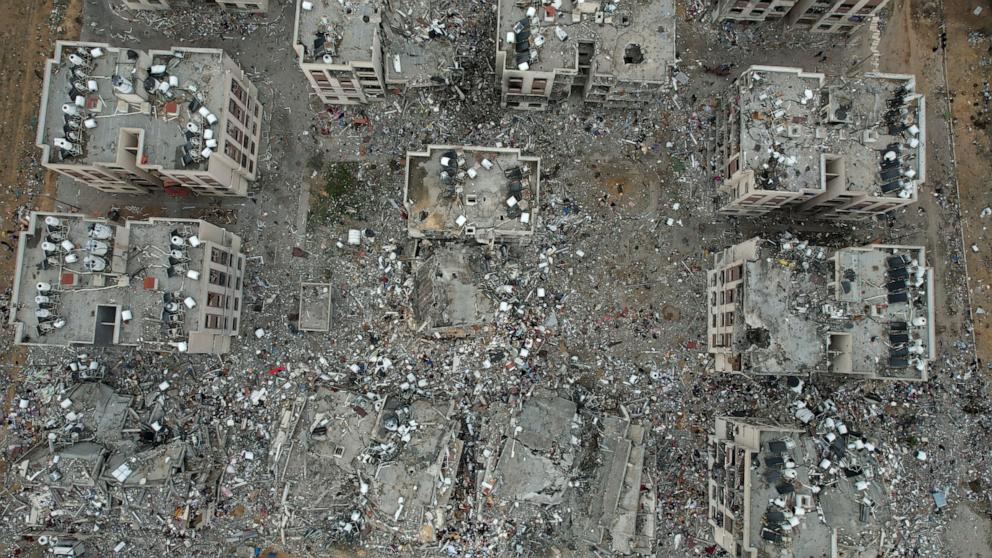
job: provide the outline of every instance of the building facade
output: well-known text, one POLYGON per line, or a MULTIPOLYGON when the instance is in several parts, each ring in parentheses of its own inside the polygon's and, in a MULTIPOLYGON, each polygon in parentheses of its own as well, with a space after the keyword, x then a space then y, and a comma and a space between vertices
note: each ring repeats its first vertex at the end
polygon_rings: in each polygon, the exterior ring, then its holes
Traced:
POLYGON ((549 104, 563 101, 573 95, 592 105, 622 108, 638 108, 654 100, 669 84, 671 68, 675 61, 675 20, 674 3, 669 0, 654 3, 612 4, 596 1, 565 1, 553 4, 500 0, 497 5, 496 70, 501 92, 501 106, 524 110, 545 110, 549 104))
POLYGON ((866 21, 875 16, 888 4, 888 0, 720 0, 713 14, 714 20, 762 21, 780 19, 784 18, 788 25, 797 25, 819 33, 849 33, 866 21))
POLYGON ((144 221, 128 221, 123 224, 71 214, 36 213, 31 214, 27 230, 20 234, 10 320, 15 329, 16 344, 44 346, 135 346, 153 350, 221 354, 227 352, 239 329, 245 261, 239 236, 201 220, 152 218, 144 221))
POLYGON ((58 42, 55 57, 47 62, 36 142, 41 151, 44 167, 100 190, 114 193, 143 194, 160 190, 216 196, 245 196, 256 177, 262 122, 262 109, 254 86, 235 62, 220 49, 175 48, 163 51, 145 51, 121 48, 98 43, 58 42))
POLYGON ((914 204, 926 175, 925 97, 915 91, 915 77, 907 75, 870 73, 850 80, 828 81, 824 74, 805 72, 799 68, 751 66, 730 86, 722 111, 718 111, 716 156, 722 178, 717 188, 721 214, 755 216, 778 210, 786 210, 821 219, 854 220, 877 216, 914 204))
POLYGON ((935 357, 933 271, 927 266, 924 248, 916 246, 873 245, 832 250, 787 236, 772 241, 755 238, 728 248, 715 255, 713 268, 707 272, 707 345, 714 371, 762 375, 798 375, 821 373, 922 381, 927 380, 929 364, 935 357))

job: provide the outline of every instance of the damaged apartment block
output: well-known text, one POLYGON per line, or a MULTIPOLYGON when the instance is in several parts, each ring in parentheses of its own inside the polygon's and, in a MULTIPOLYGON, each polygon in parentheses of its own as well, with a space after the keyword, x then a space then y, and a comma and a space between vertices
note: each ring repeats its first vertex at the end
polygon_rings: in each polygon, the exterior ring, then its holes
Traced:
POLYGON ((788 25, 797 25, 819 33, 848 33, 879 13, 888 4, 888 0, 719 0, 717 7, 712 13, 714 21, 730 20, 745 21, 761 21, 785 18, 788 25))
POLYGON ((58 42, 55 57, 47 62, 36 142, 42 151, 41 162, 46 168, 95 188, 112 193, 142 194, 162 189, 178 195, 188 191, 211 196, 247 196, 249 183, 256 180, 261 122, 261 110, 256 90, 236 63, 220 49, 182 48, 157 51, 120 48, 98 43, 58 42))
POLYGON ((298 63, 320 100, 327 105, 353 105, 383 98, 387 89, 419 88, 447 85, 460 70, 453 41, 464 22, 459 16, 419 0, 388 2, 384 0, 362 0, 347 3, 333 0, 297 0, 293 45, 298 63))
POLYGON ((20 234, 9 323, 14 326, 16 344, 47 346, 132 346, 158 351, 223 354, 230 350, 231 339, 238 334, 245 263, 240 237, 203 221, 190 219, 153 218, 146 221, 127 221, 125 225, 68 214, 32 213, 26 230, 20 234))
POLYGON ((214 439, 206 427, 178 424, 176 402, 167 396, 169 382, 148 386, 147 395, 140 397, 115 392, 110 386, 96 382, 85 382, 43 395, 43 404, 51 408, 46 439, 33 447, 14 453, 13 470, 24 487, 27 501, 26 525, 37 540, 71 542, 73 552, 54 551, 56 555, 83 556, 87 541, 97 529, 117 517, 126 516, 140 525, 149 526, 146 510, 170 510, 156 518, 155 528, 180 535, 209 523, 212 519, 220 470, 211 458, 210 449, 214 439), (92 521, 93 531, 55 531, 54 527, 92 521))
MULTIPOLYGON (((882 519, 886 517, 887 498, 883 485, 874 480, 875 446, 842 424, 837 429, 822 427, 822 437, 809 435, 805 431, 754 418, 724 418, 716 418, 715 434, 709 437, 707 457, 709 465, 708 490, 708 520, 716 543, 733 557, 743 558, 778 557, 873 558, 880 553, 882 519)), ((835 424, 828 418, 824 423, 835 424)))
MULTIPOLYGON (((441 337, 464 337, 482 331, 496 311, 496 291, 502 287, 485 281, 491 270, 490 252, 497 243, 527 243, 534 234, 540 195, 540 159, 522 155, 519 149, 460 146, 429 146, 425 152, 408 152, 403 204, 408 214, 408 235, 415 243, 416 258, 413 268, 413 306, 411 326, 414 330, 441 337)), ((506 312, 510 305, 504 300, 498 310, 506 312)))
POLYGON ((478 461, 476 506, 474 512, 484 522, 511 515, 527 529, 549 530, 560 536, 550 542, 571 547, 575 545, 616 555, 651 555, 654 549, 656 493, 648 471, 643 426, 625 418, 580 412, 575 403, 544 389, 538 389, 509 420, 493 421, 506 429, 501 433, 492 433, 478 461))
POLYGON ((676 61, 675 36, 675 13, 673 1, 614 3, 602 1, 567 0, 537 1, 500 0, 498 4, 496 50, 496 71, 501 90, 501 104, 506 107, 530 110, 545 110, 550 103, 563 101, 573 95, 586 103, 606 107, 638 108, 652 101, 669 83, 670 69, 676 61))
POLYGON ((799 375, 817 372, 925 382, 935 350, 933 270, 927 265, 923 246, 872 245, 834 250, 815 246, 786 234, 777 242, 754 238, 716 254, 713 269, 707 272, 707 341, 714 371, 763 375, 799 375))
POLYGON ((326 524, 326 534, 334 541, 353 541, 375 529, 387 530, 399 540, 423 544, 433 543, 446 524, 449 502, 456 484, 463 443, 458 437, 461 424, 453 417, 454 403, 423 400, 408 401, 399 397, 378 398, 373 394, 364 395, 321 389, 314 396, 299 399, 281 413, 270 448, 269 465, 277 481, 283 485, 280 530, 282 539, 307 536, 315 524, 326 524))
POLYGON ((721 214, 758 216, 780 208, 824 219, 864 219, 914 204, 926 174, 925 98, 916 92, 914 76, 870 73, 854 78, 826 78, 825 74, 805 72, 798 68, 751 66, 731 85, 723 112, 718 110, 719 128, 717 156, 725 180, 717 189, 721 214))

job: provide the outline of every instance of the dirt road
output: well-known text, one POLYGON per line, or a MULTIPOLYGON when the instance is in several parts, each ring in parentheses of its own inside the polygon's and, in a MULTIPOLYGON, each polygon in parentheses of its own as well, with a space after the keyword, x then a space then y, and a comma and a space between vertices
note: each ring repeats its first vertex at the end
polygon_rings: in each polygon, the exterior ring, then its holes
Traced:
POLYGON ((987 312, 992 312, 992 233, 987 229, 992 222, 992 216, 980 217, 982 209, 992 206, 992 189, 990 189, 989 162, 992 155, 992 122, 987 94, 992 73, 992 3, 985 0, 973 2, 944 1, 944 14, 946 25, 947 77, 952 100, 952 110, 957 160, 957 177, 961 198, 961 209, 973 304, 976 310, 975 332, 979 358, 985 363, 992 362, 992 320, 987 312), (983 8, 978 16, 973 13, 977 6, 983 8), (978 253, 971 250, 972 245, 978 247, 978 253))
MULTIPOLYGON (((56 183, 54 174, 45 171, 37 162, 37 150, 34 144, 38 108, 45 59, 53 52, 54 42, 59 39, 78 39, 82 0, 4 0, 5 25, 0 28, 0 43, 9 47, 0 49, 0 119, 4 130, 0 137, 0 226, 5 244, 0 245, 0 292, 9 289, 15 266, 16 240, 8 231, 16 231, 18 208, 27 205, 49 210, 53 205, 56 183)), ((2 409, 7 410, 15 390, 18 368, 27 352, 4 341, 0 346, 0 357, 8 387, 3 395, 2 409)))

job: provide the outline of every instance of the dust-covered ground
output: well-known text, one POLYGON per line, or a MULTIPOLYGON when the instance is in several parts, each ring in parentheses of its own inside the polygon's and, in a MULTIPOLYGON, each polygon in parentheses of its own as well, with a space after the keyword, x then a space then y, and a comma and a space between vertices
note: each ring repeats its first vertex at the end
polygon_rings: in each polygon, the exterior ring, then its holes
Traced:
MULTIPOLYGON (((647 472, 658 492, 657 556, 691 556, 715 553, 706 516, 706 436, 719 414, 754 415, 793 421, 789 404, 797 397, 779 382, 707 374, 703 277, 714 251, 758 234, 772 237, 786 231, 835 247, 881 242, 924 244, 937 271, 938 356, 927 384, 810 379, 802 398, 812 406, 829 397, 856 428, 878 442, 876 474, 890 498, 882 551, 890 556, 987 556, 978 544, 967 548, 969 533, 987 532, 990 496, 988 373, 975 359, 950 138, 939 27, 943 12, 909 13, 909 3, 896 3, 882 23, 880 57, 873 58, 864 37, 850 43, 771 26, 761 29, 716 26, 689 6, 680 6, 678 51, 687 81, 642 112, 595 110, 569 103, 542 114, 501 110, 492 68, 494 7, 491 3, 460 1, 452 7, 467 17, 461 40, 464 100, 451 89, 409 92, 363 109, 328 110, 315 104, 290 49, 294 6, 277 0, 266 17, 205 14, 145 15, 109 9, 106 0, 85 0, 82 39, 155 48, 184 45, 225 48, 259 86, 265 113, 260 178, 248 200, 114 197, 62 181, 58 196, 97 216, 118 207, 124 215, 202 217, 240 234, 250 261, 239 342, 232 353, 219 358, 113 350, 97 356, 111 366, 106 382, 130 394, 149 394, 165 379, 171 383, 167 401, 181 432, 196 424, 208 424, 221 440, 197 456, 197 466, 233 469, 215 498, 144 489, 128 512, 54 517, 49 529, 84 534, 102 556, 123 539, 131 542, 120 555, 147 556, 156 551, 188 556, 229 555, 245 547, 276 548, 304 557, 331 553, 322 525, 285 525, 283 489, 257 456, 266 456, 279 415, 297 396, 324 387, 456 401, 465 420, 486 420, 481 410, 494 403, 518 403, 538 386, 581 399, 586 409, 627 414, 649 427, 647 472), (756 222, 716 216, 711 121, 730 78, 709 74, 704 67, 732 63, 731 77, 753 63, 798 66, 834 75, 875 69, 915 73, 928 99, 928 178, 917 206, 876 221, 850 225, 807 223, 785 214, 756 222), (514 146, 542 158, 540 222, 533 243, 494 250, 490 257, 494 281, 512 286, 514 312, 497 316, 477 338, 441 342, 409 329, 411 252, 401 200, 405 152, 429 144, 514 146), (297 330, 299 282, 310 280, 334 284, 332 329, 325 335, 297 330), (214 510, 211 525, 195 532, 180 524, 172 509, 148 510, 161 500, 182 508, 214 510), (948 490, 949 506, 938 512, 929 494, 936 488, 948 490), (525 342, 540 345, 521 366, 510 366, 525 342), (350 228, 364 231, 361 246, 342 245, 350 228), (252 406, 245 395, 266 386, 268 401, 252 406), (427 382, 410 392, 402 387, 410 373, 427 382), (926 449, 928 461, 914 459, 915 449, 926 449), (548 293, 543 299, 527 295, 539 287, 548 293)), ((344 555, 493 556, 518 550, 522 555, 587 555, 546 533, 513 531, 456 512, 439 544, 415 548, 378 531, 334 547, 344 555)), ((9 415, 8 459, 46 435, 45 416, 57 408, 57 394, 72 382, 64 366, 74 351, 32 351, 16 393, 33 401, 29 410, 9 415)), ((16 478, 9 477, 0 536, 0 549, 32 548, 23 521, 26 499, 16 478)), ((462 474, 453 507, 470 492, 471 475, 462 474)), ((482 442, 463 432, 467 447, 482 442)))

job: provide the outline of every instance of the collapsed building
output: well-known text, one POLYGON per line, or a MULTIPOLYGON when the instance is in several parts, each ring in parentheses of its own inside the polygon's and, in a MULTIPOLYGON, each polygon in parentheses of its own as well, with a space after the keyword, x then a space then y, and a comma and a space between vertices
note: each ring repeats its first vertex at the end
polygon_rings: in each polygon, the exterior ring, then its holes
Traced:
POLYGON ((926 174, 925 98, 915 90, 915 77, 908 75, 870 73, 854 78, 833 78, 828 81, 825 75, 787 67, 751 66, 730 86, 723 111, 718 111, 718 132, 716 156, 723 178, 717 189, 722 214, 754 216, 781 209, 825 219, 862 219, 884 214, 915 203, 926 174))
POLYGON ((85 556, 85 540, 123 515, 134 523, 181 534, 204 527, 212 520, 220 471, 209 454, 213 441, 207 428, 191 423, 184 423, 173 402, 166 395, 169 386, 167 382, 151 388, 143 398, 116 392, 109 385, 95 382, 83 382, 63 390, 47 389, 38 393, 40 405, 53 410, 48 412, 44 440, 28 449, 14 448, 13 471, 22 487, 27 503, 25 540, 33 540, 52 553, 73 556, 85 556), (163 515, 151 514, 151 510, 171 510, 163 515), (67 545, 73 550, 64 552, 57 550, 67 545))
MULTIPOLYGON (((169 10, 177 8, 181 6, 188 6, 197 7, 196 3, 185 0, 120 0, 126 8, 136 10, 169 10)), ((262 13, 268 11, 270 0, 208 0, 227 10, 238 12, 262 13)))
POLYGON ((490 321, 496 309, 494 301, 484 292, 485 276, 491 269, 490 259, 483 253, 473 247, 462 244, 419 246, 418 258, 413 277, 413 288, 415 295, 411 316, 411 329, 428 335, 449 338, 462 338, 487 329, 485 324, 490 321))
POLYGON ((231 339, 238 335, 245 261, 239 236, 204 221, 189 219, 153 218, 143 221, 128 221, 123 225, 76 215, 32 212, 26 231, 20 233, 9 322, 15 329, 15 344, 46 346, 134 346, 153 350, 223 354, 230 349, 231 339))
POLYGON ((457 478, 463 443, 459 438, 459 422, 453 417, 454 403, 394 397, 383 398, 321 388, 314 397, 298 400, 281 413, 269 453, 270 470, 285 482, 282 511, 287 516, 282 529, 286 539, 302 538, 317 524, 323 525, 334 540, 345 542, 352 541, 375 530, 386 530, 404 542, 433 543, 444 526, 449 514, 448 506, 457 478))
POLYGON ((485 523, 512 517, 520 535, 546 552, 548 545, 572 545, 561 538, 542 539, 548 532, 571 537, 586 548, 618 555, 649 555, 653 553, 656 497, 650 474, 644 466, 648 457, 644 442, 644 427, 628 419, 579 411, 575 403, 540 388, 508 419, 492 421, 504 432, 493 432, 483 438, 485 446, 481 454, 476 450, 477 466, 474 483, 476 490, 474 513, 477 521, 485 523))
POLYGON ((215 196, 247 196, 249 184, 256 180, 261 128, 261 109, 256 89, 238 65, 220 49, 184 48, 165 50, 143 50, 113 47, 102 43, 58 42, 54 58, 46 64, 36 143, 42 151, 41 162, 46 168, 97 189, 111 193, 142 194, 162 190, 174 194, 194 193, 215 196))
POLYGON ((926 381, 930 362, 935 358, 934 301, 933 270, 927 266, 924 247, 875 244, 834 250, 816 246, 786 234, 778 242, 754 238, 716 253, 713 268, 707 272, 707 347, 714 371, 762 375, 801 375, 817 372, 865 377, 926 381))
POLYGON ((549 104, 562 101, 574 95, 586 103, 596 106, 620 108, 638 108, 654 100, 669 84, 670 69, 676 62, 675 10, 673 1, 623 3, 579 0, 499 0, 498 5, 496 47, 496 70, 501 92, 501 106, 529 110, 545 110, 549 104))
POLYGON ((460 70, 453 42, 464 22, 459 15, 431 5, 423 0, 404 0, 396 3, 383 0, 360 0, 346 3, 329 0, 297 0, 293 39, 293 46, 299 65, 317 96, 324 104, 335 105, 361 104, 384 98, 388 89, 423 88, 449 84, 460 70))
POLYGON ((715 433, 708 438, 708 521, 713 529, 714 541, 731 556, 738 558, 823 556, 829 558, 870 558, 878 555, 881 544, 881 526, 886 516, 886 493, 876 477, 877 449, 869 439, 827 416, 814 436, 802 430, 755 418, 716 418, 715 433))
POLYGON ((712 14, 714 20, 760 21, 784 19, 788 25, 797 25, 819 33, 849 33, 876 15, 888 4, 888 0, 720 0, 712 14))

